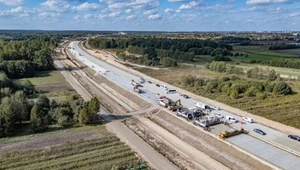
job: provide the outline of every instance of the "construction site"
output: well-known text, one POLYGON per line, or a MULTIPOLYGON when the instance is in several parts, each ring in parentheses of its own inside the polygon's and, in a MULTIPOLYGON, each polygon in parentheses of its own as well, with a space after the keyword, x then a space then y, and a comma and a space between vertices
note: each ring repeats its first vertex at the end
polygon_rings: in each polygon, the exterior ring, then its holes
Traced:
MULTIPOLYGON (((228 118, 228 114, 217 106, 205 103, 195 97, 184 90, 173 87, 164 85, 164 82, 146 76, 123 65, 117 61, 116 57, 106 51, 89 49, 87 43, 75 41, 71 42, 67 41, 56 49, 54 60, 56 67, 59 68, 67 80, 70 79, 80 84, 83 88, 74 87, 82 96, 87 95, 95 96, 101 99, 105 111, 101 112, 99 115, 108 128, 127 144, 154 169, 160 169, 168 165, 172 169, 250 169, 293 169, 300 162, 298 156, 291 153, 283 155, 290 159, 277 164, 274 157, 265 158, 257 152, 250 152, 246 149, 242 147, 243 143, 238 143, 238 141, 248 138, 252 141, 257 142, 263 142, 249 134, 249 129, 250 123, 246 123, 236 116, 229 115, 235 119, 228 118), (153 153, 163 156, 165 159, 158 160, 154 160, 153 156, 143 147, 137 144, 125 133, 121 133, 120 129, 125 130, 126 128, 132 132, 153 149, 153 153), (178 94, 180 90, 192 97, 188 99, 178 94)), ((287 151, 270 146, 271 153, 281 153, 287 151)))

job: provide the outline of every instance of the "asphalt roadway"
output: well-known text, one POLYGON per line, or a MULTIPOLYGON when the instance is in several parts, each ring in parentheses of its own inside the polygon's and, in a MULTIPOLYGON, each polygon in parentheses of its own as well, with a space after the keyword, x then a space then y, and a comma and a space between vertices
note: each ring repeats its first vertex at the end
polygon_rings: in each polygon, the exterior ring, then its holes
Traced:
MULTIPOLYGON (((228 141, 245 150, 277 166, 283 169, 293 169, 293 167, 300 167, 300 142, 287 138, 288 135, 257 123, 248 123, 242 124, 236 123, 231 126, 238 128, 243 128, 250 133, 247 135, 240 135, 233 138, 229 138, 228 141), (253 128, 258 128, 262 130, 268 134, 263 136, 253 132, 253 128), (252 145, 250 150, 245 143, 253 143, 256 145, 252 145), (268 155, 268 158, 264 153, 275 153, 268 155), (294 160, 292 164, 290 160, 294 160), (247 136, 246 138, 243 136, 247 136)), ((108 70, 104 76, 108 79, 118 84, 124 88, 133 91, 133 86, 129 83, 133 80, 139 83, 140 77, 136 76, 111 65, 94 57, 83 50, 79 46, 79 41, 74 41, 69 46, 75 49, 70 49, 76 58, 84 63, 93 69, 100 74, 103 74, 99 72, 103 70, 108 70)), ((165 94, 165 90, 161 87, 157 87, 155 82, 150 83, 144 83, 142 88, 139 88, 144 92, 139 95, 154 104, 158 104, 156 102, 160 95, 166 96, 174 101, 180 99, 183 106, 188 108, 195 107, 195 103, 202 101, 197 101, 191 98, 190 99, 186 99, 181 96, 177 94, 165 94)), ((225 116, 230 116, 235 117, 238 121, 242 118, 226 111, 222 110, 215 110, 211 113, 219 113, 225 116)))

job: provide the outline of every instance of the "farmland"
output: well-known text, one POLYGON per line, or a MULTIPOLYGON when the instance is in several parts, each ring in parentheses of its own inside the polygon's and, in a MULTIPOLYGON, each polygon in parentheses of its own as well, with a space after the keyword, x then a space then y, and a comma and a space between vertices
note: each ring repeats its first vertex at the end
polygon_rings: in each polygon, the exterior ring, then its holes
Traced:
MULTIPOLYGON (((18 148, 18 151, 1 152, 0 157, 0 169, 80 169, 117 169, 137 167, 143 163, 130 148, 113 135, 106 130, 104 126, 97 126, 85 127, 72 129, 72 135, 62 130, 53 134, 51 133, 44 133, 42 137, 26 140, 22 140, 23 138, 16 140, 16 139, 9 141, 5 145, 3 144, 2 148, 6 148, 10 145, 18 148), (31 149, 25 144, 34 145, 38 142, 43 147, 31 149), (60 140, 63 136, 68 136, 71 140, 60 140)), ((1 144, 0 149, 1 151, 1 144)))

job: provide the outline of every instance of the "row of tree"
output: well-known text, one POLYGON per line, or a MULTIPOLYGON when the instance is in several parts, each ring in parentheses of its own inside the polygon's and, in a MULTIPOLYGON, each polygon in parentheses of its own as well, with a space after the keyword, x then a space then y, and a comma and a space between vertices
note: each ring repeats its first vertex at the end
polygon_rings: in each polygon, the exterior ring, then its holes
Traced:
POLYGON ((207 64, 206 67, 207 68, 213 71, 220 72, 224 72, 224 73, 240 75, 245 76, 249 78, 258 79, 265 79, 270 81, 274 81, 278 78, 281 77, 276 74, 275 70, 271 69, 273 70, 264 69, 256 67, 248 70, 245 72, 243 69, 243 68, 233 65, 229 63, 214 61, 210 64, 207 64))
POLYGON ((300 48, 300 46, 295 44, 276 44, 278 45, 273 45, 269 47, 269 50, 278 50, 291 49, 295 49, 300 48))
POLYGON ((119 39, 99 38, 89 39, 89 44, 94 48, 98 48, 102 49, 113 48, 126 49, 132 53, 142 54, 141 52, 150 48, 153 48, 157 50, 157 53, 160 58, 161 59, 165 57, 169 57, 176 60, 183 61, 193 61, 194 55, 210 55, 214 57, 221 56, 225 56, 230 55, 233 48, 229 45, 222 43, 218 43, 214 41, 209 40, 187 39, 167 39, 151 37, 147 38, 143 38, 137 37, 139 38, 132 38, 124 39, 126 38, 119 39))
POLYGON ((280 67, 291 68, 300 69, 300 60, 298 59, 274 59, 276 60, 271 60, 270 62, 270 66, 280 67))

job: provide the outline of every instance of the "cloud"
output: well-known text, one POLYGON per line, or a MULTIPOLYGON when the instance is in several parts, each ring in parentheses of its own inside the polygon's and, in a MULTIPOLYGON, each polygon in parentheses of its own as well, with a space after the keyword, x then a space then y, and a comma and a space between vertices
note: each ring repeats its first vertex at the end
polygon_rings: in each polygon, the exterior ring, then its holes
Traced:
POLYGON ((120 16, 121 12, 119 11, 115 11, 117 12, 113 12, 108 15, 110 17, 115 17, 120 16))
POLYGON ((146 11, 142 14, 146 15, 150 15, 158 13, 158 10, 156 9, 153 9, 146 11))
POLYGON ((125 13, 127 13, 127 14, 132 12, 132 10, 131 9, 127 9, 126 11, 125 9, 125 13))
POLYGON ((147 18, 153 20, 158 20, 162 18, 158 13, 156 14, 151 15, 147 18))
POLYGON ((129 15, 131 16, 127 16, 126 19, 127 20, 132 20, 136 18, 135 15, 129 15))
POLYGON ((23 4, 24 2, 24 0, 0 0, 0 3, 10 6, 18 6, 23 4))
POLYGON ((288 3, 292 3, 300 1, 298 0, 247 0, 246 3, 246 4, 251 5, 264 5, 273 4, 288 3))
POLYGON ((7 10, 3 10, 1 11, 0 9, 0 16, 8 16, 6 17, 12 16, 17 17, 21 17, 30 16, 28 15, 32 14, 36 12, 32 9, 29 9, 25 7, 19 6, 18 7, 7 10))
POLYGON ((79 11, 90 11, 100 9, 100 4, 95 3, 91 3, 85 2, 84 3, 76 7, 76 10, 79 11))
POLYGON ((66 2, 68 1, 60 0, 47 0, 47 1, 41 4, 42 8, 42 9, 39 10, 43 12, 45 11, 48 12, 54 12, 58 13, 69 12, 74 10, 74 8, 71 8, 73 7, 66 2))
POLYGON ((60 13, 50 12, 43 12, 41 13, 37 16, 41 19, 55 18, 56 19, 59 15, 60 17, 60 13))
POLYGON ((184 4, 182 5, 178 8, 179 10, 190 9, 199 5, 200 3, 201 2, 192 1, 187 4, 184 4))
POLYGON ((173 12, 173 9, 168 8, 164 10, 165 13, 169 13, 173 12))

